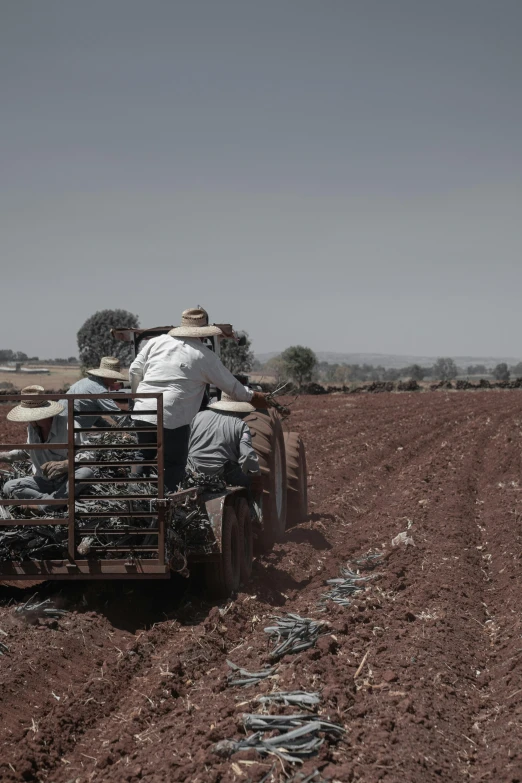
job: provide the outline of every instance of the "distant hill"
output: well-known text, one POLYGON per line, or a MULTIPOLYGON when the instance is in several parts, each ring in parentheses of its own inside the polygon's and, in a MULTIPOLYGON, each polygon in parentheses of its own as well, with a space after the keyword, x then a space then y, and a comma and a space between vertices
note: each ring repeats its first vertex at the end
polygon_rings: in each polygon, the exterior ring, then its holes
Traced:
MULTIPOLYGON (((413 364, 418 364, 422 366, 432 366, 436 361, 438 357, 406 355, 351 353, 316 352, 317 360, 333 364, 367 364, 373 366, 382 366, 397 369, 413 364)), ((509 365, 516 365, 522 359, 513 357, 498 357, 452 356, 458 366, 465 367, 469 365, 482 364, 489 368, 495 367, 498 363, 505 362, 509 365)), ((273 357, 278 356, 280 352, 270 352, 272 353, 256 354, 256 359, 263 364, 273 357)))

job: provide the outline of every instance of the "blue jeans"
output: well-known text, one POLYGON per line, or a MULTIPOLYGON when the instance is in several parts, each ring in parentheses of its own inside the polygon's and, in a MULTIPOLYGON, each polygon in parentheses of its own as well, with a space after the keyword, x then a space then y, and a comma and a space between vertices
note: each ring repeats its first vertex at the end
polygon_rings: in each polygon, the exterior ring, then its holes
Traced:
MULTIPOLYGON (((35 475, 7 481, 4 485, 3 491, 6 496, 18 499, 67 499, 69 490, 67 478, 62 476, 55 479, 50 479, 42 476, 35 475)), ((89 479, 94 478, 94 472, 89 468, 83 467, 75 470, 75 479, 89 479)), ((46 506, 45 504, 39 507, 43 512, 51 512, 62 508, 61 506, 55 505, 46 506)), ((79 496, 89 485, 79 484, 75 486, 75 497, 79 496)))

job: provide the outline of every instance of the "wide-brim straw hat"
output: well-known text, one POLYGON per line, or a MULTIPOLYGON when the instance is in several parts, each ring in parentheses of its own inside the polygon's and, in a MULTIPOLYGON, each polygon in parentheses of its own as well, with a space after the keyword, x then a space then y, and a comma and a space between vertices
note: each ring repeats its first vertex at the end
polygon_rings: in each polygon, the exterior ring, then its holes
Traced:
POLYGON ((118 380, 127 380, 126 376, 121 373, 121 368, 119 359, 112 357, 103 357, 100 362, 100 366, 98 368, 88 369, 87 373, 96 377, 118 380))
POLYGON ((217 325, 209 325, 208 320, 208 313, 202 308, 193 308, 185 310, 182 314, 181 325, 169 331, 169 335, 175 337, 202 337, 223 335, 222 331, 217 325))
POLYGON ((44 400, 35 395, 45 394, 44 387, 34 385, 26 387, 21 390, 21 395, 31 395, 35 399, 23 399, 20 404, 7 413, 7 419, 17 422, 30 422, 52 417, 63 412, 64 408, 59 402, 44 400))
POLYGON ((221 398, 221 400, 212 404, 208 407, 213 410, 234 412, 247 413, 255 411, 255 407, 247 402, 241 402, 233 400, 230 396, 223 392, 221 398))

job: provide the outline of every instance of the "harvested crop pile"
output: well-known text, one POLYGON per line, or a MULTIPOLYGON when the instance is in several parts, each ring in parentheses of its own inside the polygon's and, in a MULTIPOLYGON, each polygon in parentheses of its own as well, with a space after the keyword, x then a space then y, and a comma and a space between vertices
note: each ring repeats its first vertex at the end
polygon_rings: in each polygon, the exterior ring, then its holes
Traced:
POLYGON ((214 605, 188 581, 84 586, 76 583, 40 587, 38 593, 6 589, 0 611, 0 702, 1 780, 93 783, 130 781, 212 783, 319 781, 516 781, 522 779, 519 715, 522 711, 520 589, 522 543, 520 478, 521 400, 518 392, 458 394, 441 391, 435 394, 299 397, 290 421, 307 443, 311 518, 287 531, 284 541, 256 564, 253 579, 233 602, 214 605), (298 651, 294 642, 273 659, 270 654, 292 634, 281 621, 292 617, 315 622, 311 636, 298 619, 294 629, 313 643, 298 651), (66 613, 29 623, 16 608, 31 598, 30 606, 46 601, 66 613), (241 749, 248 736, 252 747, 241 749))

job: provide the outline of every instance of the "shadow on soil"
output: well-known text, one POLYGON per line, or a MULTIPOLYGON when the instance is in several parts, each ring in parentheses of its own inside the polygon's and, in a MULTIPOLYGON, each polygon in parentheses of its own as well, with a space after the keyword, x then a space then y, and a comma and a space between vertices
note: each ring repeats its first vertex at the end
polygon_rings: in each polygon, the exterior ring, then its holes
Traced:
POLYGON ((156 623, 174 618, 184 625, 199 624, 206 616, 214 604, 206 600, 203 584, 197 572, 190 580, 174 575, 167 580, 133 582, 129 581, 106 581, 65 583, 55 582, 46 582, 23 589, 3 586, 0 592, 0 605, 14 608, 32 600, 39 602, 50 599, 54 607, 77 613, 95 612, 105 617, 116 628, 134 633, 141 629, 147 629, 156 623))
POLYGON ((327 539, 319 530, 300 527, 295 527, 288 531, 282 541, 282 543, 292 542, 298 544, 302 544, 306 543, 312 546, 314 549, 319 551, 330 550, 332 547, 327 539))

